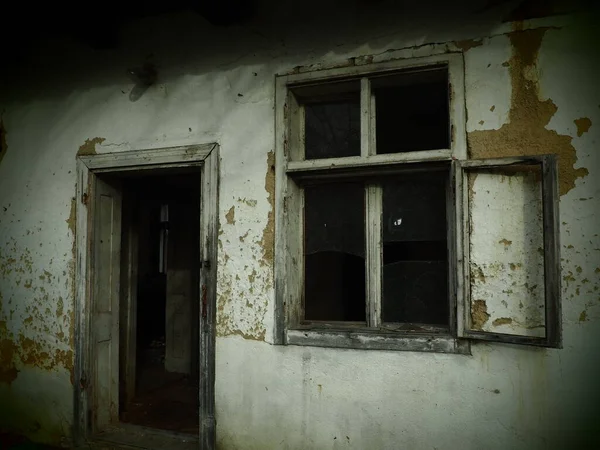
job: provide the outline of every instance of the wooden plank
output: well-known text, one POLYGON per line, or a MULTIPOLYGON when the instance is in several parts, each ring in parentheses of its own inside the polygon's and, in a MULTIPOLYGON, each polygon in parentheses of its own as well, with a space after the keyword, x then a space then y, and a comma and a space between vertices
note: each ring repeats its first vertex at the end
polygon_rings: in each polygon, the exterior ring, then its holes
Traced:
POLYGON ((453 161, 451 172, 452 180, 454 186, 452 204, 454 207, 453 227, 454 237, 454 248, 455 254, 451 261, 451 265, 454 265, 453 278, 451 286, 455 289, 454 293, 456 310, 455 314, 456 328, 457 336, 462 337, 466 326, 470 326, 470 296, 468 275, 469 253, 469 244, 468 233, 469 229, 468 216, 468 184, 464 183, 463 172, 461 168, 461 161, 453 161))
POLYGON ((314 330, 287 330, 287 344, 292 345, 313 346, 318 347, 373 350, 409 351, 446 353, 469 354, 470 348, 466 342, 450 336, 428 335, 418 335, 402 336, 398 334, 359 332, 355 330, 346 331, 314 330))
POLYGON ((132 167, 140 168, 144 166, 152 166, 164 164, 173 164, 185 162, 190 163, 195 161, 200 162, 207 158, 216 144, 211 143, 209 144, 191 145, 185 146, 161 148, 146 150, 139 150, 92 155, 80 156, 80 158, 90 170, 108 169, 112 172, 119 168, 132 167))
POLYGON ((360 129, 361 141, 360 139, 361 151, 360 158, 365 158, 373 154, 374 149, 370 147, 372 142, 371 138, 372 130, 371 121, 372 117, 371 108, 371 97, 372 97, 370 80, 366 77, 361 79, 360 104, 360 119, 361 117, 360 129))
POLYGON ((556 347, 549 342, 546 337, 527 336, 511 334, 499 333, 483 331, 465 330, 464 337, 476 340, 495 342, 510 344, 516 344, 543 347, 556 347))
POLYGON ((370 327, 379 327, 381 323, 382 275, 382 267, 383 263, 382 258, 382 188, 378 185, 369 185, 366 189, 366 216, 365 225, 366 247, 366 312, 367 322, 370 327))
POLYGON ((462 209, 459 213, 463 228, 463 273, 461 277, 464 283, 463 316, 462 324, 458 316, 458 336, 477 340, 546 347, 558 347, 562 346, 561 323, 560 288, 560 272, 558 206, 559 197, 558 190, 556 159, 555 155, 536 155, 530 156, 462 161, 455 161, 456 168, 457 186, 457 192, 462 181, 462 209), (541 165, 543 173, 542 188, 544 248, 545 316, 546 335, 542 337, 480 331, 472 329, 471 318, 470 282, 469 257, 470 252, 469 239, 469 207, 467 171, 473 173, 480 169, 509 167, 515 165, 541 165))
POLYGON ((160 171, 170 172, 174 169, 180 168, 184 169, 193 168, 199 168, 203 166, 203 161, 193 161, 188 163, 159 163, 141 166, 136 166, 134 165, 114 168, 108 167, 94 169, 94 174, 109 173, 113 174, 127 171, 128 175, 133 173, 137 174, 145 172, 152 171, 152 175, 160 175, 160 171))
POLYGON ((545 297, 546 316, 545 314, 546 336, 549 346, 562 348, 562 321, 561 300, 560 245, 559 199, 557 159, 556 155, 544 155, 542 166, 543 173, 542 192, 543 211, 544 253, 545 297))
MULTIPOLYGON (((458 278, 458 273, 461 267, 462 262, 459 258, 459 248, 461 248, 462 243, 461 239, 462 233, 459 232, 460 222, 457 212, 457 194, 461 188, 456 182, 456 162, 453 160, 446 187, 446 215, 447 237, 448 271, 448 291, 449 311, 450 315, 449 319, 450 329, 456 334, 457 326, 458 299, 462 300, 462 295, 459 295, 459 289, 462 288, 462 282, 459 287, 458 278)), ((462 305, 460 311, 462 314, 462 305)), ((461 250, 460 255, 463 255, 461 250)))
POLYGON ((466 133, 466 124, 467 120, 465 94, 464 57, 462 53, 453 55, 448 61, 449 90, 450 98, 449 106, 450 112, 450 138, 452 154, 453 158, 465 161, 468 157, 466 133))
POLYGON ((276 120, 281 121, 285 136, 285 142, 287 145, 287 149, 284 148, 286 156, 286 160, 299 161, 304 160, 305 156, 305 110, 304 105, 300 104, 295 96, 290 94, 286 91, 280 93, 286 102, 283 106, 279 105, 282 110, 276 120))
POLYGON ((199 409, 200 433, 200 450, 213 450, 216 446, 215 391, 215 345, 216 302, 219 213, 218 209, 219 201, 219 147, 215 146, 213 150, 206 159, 201 173, 201 211, 200 252, 202 264, 200 275, 200 293, 201 297, 200 320, 200 405, 199 409))
POLYGON ((332 68, 292 74, 287 75, 287 83, 289 87, 300 85, 324 81, 329 82, 339 79, 356 78, 360 78, 364 76, 369 76, 380 75, 405 70, 418 69, 427 70, 432 66, 448 64, 455 60, 461 60, 461 54, 457 52, 455 53, 447 53, 436 55, 403 59, 362 65, 332 68))
POLYGON ((532 155, 534 156, 511 157, 487 159, 479 159, 461 160, 460 164, 462 169, 477 168, 481 169, 486 168, 498 168, 516 165, 525 165, 542 164, 545 156, 549 155, 532 155))
POLYGON ((372 155, 364 157, 358 156, 300 161, 290 161, 287 165, 286 172, 291 175, 297 173, 313 171, 325 171, 334 169, 359 168, 375 168, 388 165, 403 165, 407 163, 418 163, 434 161, 450 161, 452 156, 450 149, 441 149, 439 150, 428 150, 390 154, 372 155))
POLYGON ((75 198, 76 210, 75 247, 77 252, 74 256, 75 274, 74 325, 75 329, 74 338, 74 369, 75 373, 74 394, 74 415, 75 419, 73 440, 76 446, 84 443, 89 425, 88 420, 89 399, 87 387, 89 383, 91 355, 88 336, 90 332, 89 321, 90 313, 88 291, 88 282, 90 259, 90 249, 88 237, 88 223, 91 217, 91 212, 88 199, 90 195, 88 169, 81 160, 77 158, 76 167, 77 173, 76 194, 75 198))
POLYGON ((288 138, 289 134, 287 114, 288 102, 288 97, 286 85, 286 77, 280 77, 276 78, 275 99, 275 221, 274 279, 274 286, 275 294, 273 340, 273 344, 284 344, 285 338, 285 311, 284 307, 287 289, 286 282, 286 277, 288 257, 288 239, 286 210, 296 211, 287 202, 288 179, 285 173, 286 161, 288 160, 289 148, 288 138))
POLYGON ((119 421, 119 325, 121 258, 121 230, 122 196, 120 184, 113 180, 109 181, 96 178, 92 197, 94 204, 93 246, 94 250, 93 263, 91 271, 92 291, 91 299, 93 348, 92 352, 94 396, 94 425, 99 431, 119 421))

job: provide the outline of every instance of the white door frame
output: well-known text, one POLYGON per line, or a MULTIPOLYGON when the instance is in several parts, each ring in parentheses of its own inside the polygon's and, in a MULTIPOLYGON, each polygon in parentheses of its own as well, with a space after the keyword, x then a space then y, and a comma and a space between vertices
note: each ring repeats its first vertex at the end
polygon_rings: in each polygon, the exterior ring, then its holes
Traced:
POLYGON ((91 416, 92 400, 91 389, 92 349, 90 320, 91 316, 92 289, 90 278, 93 268, 91 232, 94 212, 93 191, 97 174, 105 173, 186 167, 200 167, 201 181, 200 248, 200 378, 199 437, 200 449, 213 450, 215 446, 215 367, 216 267, 218 243, 219 145, 215 143, 207 144, 81 156, 77 157, 76 218, 75 299, 74 429, 73 434, 75 444, 79 445, 89 438, 92 429, 91 416))

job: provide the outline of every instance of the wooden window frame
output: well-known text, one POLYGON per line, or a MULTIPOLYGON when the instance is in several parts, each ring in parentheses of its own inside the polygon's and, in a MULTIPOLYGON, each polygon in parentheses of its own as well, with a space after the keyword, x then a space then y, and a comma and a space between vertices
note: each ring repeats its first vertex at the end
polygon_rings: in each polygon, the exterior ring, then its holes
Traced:
MULTIPOLYGON (((366 280, 367 301, 366 324, 303 322, 303 292, 302 213, 304 205, 302 186, 326 181, 359 178, 369 184, 368 177, 375 179, 387 174, 409 173, 443 169, 449 173, 447 192, 451 190, 450 169, 452 159, 466 159, 466 147, 463 56, 459 52, 418 58, 330 69, 276 77, 276 212, 275 284, 276 296, 274 340, 276 344, 304 345, 345 348, 442 352, 468 354, 470 350, 468 341, 456 338, 456 317, 451 313, 448 329, 441 331, 435 327, 426 327, 420 331, 393 331, 381 323, 382 264, 374 262, 381 257, 382 243, 380 238, 382 214, 382 189, 372 184, 366 188, 366 269, 369 274, 366 280), (391 75, 408 71, 426 71, 443 67, 449 71, 450 148, 377 155, 375 137, 375 97, 371 90, 372 77, 391 75), (360 84, 361 148, 360 156, 304 160, 304 108, 295 95, 300 90, 304 99, 307 93, 317 96, 335 91, 337 81, 358 80, 360 84)), ((449 298, 451 311, 455 311, 455 296, 449 298)), ((448 234, 448 244, 453 247, 454 235, 448 234)), ((448 219, 455 215, 450 207, 447 213, 448 219)), ((454 227, 449 227, 448 232, 454 233, 454 227)), ((450 206, 450 195, 446 202, 450 206)))
POLYGON ((457 196, 456 223, 460 224, 458 260, 462 262, 458 267, 460 280, 464 280, 464 285, 459 287, 457 306, 458 324, 457 333, 459 337, 487 341, 556 348, 562 348, 562 331, 560 293, 560 267, 559 216, 558 203, 559 199, 558 184, 557 155, 547 154, 543 155, 489 159, 478 159, 453 162, 457 196), (467 176, 468 172, 475 172, 479 169, 485 170, 527 165, 536 165, 541 167, 541 192, 543 241, 544 276, 545 336, 540 337, 491 332, 471 329, 472 323, 470 289, 470 246, 468 237, 469 223, 469 198, 467 176))
MULTIPOLYGON (((552 292, 546 299, 546 322, 549 327, 546 338, 538 339, 469 331, 467 306, 469 281, 464 267, 466 238, 462 176, 464 169, 487 163, 467 158, 464 66, 463 53, 447 53, 438 55, 276 76, 275 89, 276 209, 274 343, 281 345, 304 345, 321 347, 432 352, 470 354, 470 343, 473 339, 551 347, 561 347, 558 236, 558 196, 556 188, 556 159, 551 156, 532 158, 544 165, 543 205, 544 209, 545 248, 552 248, 546 258, 546 279, 553 278, 546 287, 552 292), (449 328, 444 333, 432 326, 429 331, 392 331, 381 323, 381 264, 372 264, 375 258, 381 257, 381 243, 368 228, 381 228, 381 189, 366 188, 366 270, 369 275, 366 280, 366 325, 346 322, 303 323, 304 269, 303 255, 302 214, 304 208, 303 185, 333 180, 378 178, 385 175, 441 169, 448 170, 447 209, 448 257, 449 328), (407 71, 427 71, 442 66, 447 67, 449 83, 450 148, 377 155, 375 137, 375 98, 371 90, 371 78, 407 71), (361 156, 304 160, 304 109, 296 94, 300 90, 303 99, 321 95, 340 94, 339 81, 360 80, 361 156)), ((495 159, 499 166, 513 163, 495 159)), ((520 162, 533 159, 525 157, 520 162)))

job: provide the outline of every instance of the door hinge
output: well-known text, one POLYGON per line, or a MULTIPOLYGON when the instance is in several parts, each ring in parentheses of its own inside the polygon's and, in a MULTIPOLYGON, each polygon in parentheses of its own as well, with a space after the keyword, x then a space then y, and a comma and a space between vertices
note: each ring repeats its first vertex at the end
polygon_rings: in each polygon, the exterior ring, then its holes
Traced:
POLYGON ((84 192, 82 195, 81 202, 85 205, 87 206, 88 202, 88 194, 84 192))
POLYGON ((208 260, 203 260, 205 261, 200 261, 200 268, 203 268, 210 269, 210 261, 208 260))

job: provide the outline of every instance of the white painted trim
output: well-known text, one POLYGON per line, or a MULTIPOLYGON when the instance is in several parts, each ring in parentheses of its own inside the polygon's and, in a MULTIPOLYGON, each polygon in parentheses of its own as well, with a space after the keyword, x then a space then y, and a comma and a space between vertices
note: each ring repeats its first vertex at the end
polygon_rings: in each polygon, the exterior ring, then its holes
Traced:
POLYGON ((442 149, 440 150, 433 150, 419 151, 391 154, 370 155, 365 157, 359 156, 299 161, 292 161, 288 162, 286 172, 291 175, 297 172, 317 171, 327 169, 335 169, 358 168, 362 167, 367 168, 385 165, 400 164, 404 164, 414 162, 443 161, 450 161, 452 157, 451 149, 442 149))
POLYGON ((163 148, 146 150, 139 150, 111 153, 105 153, 93 155, 87 155, 78 157, 86 166, 89 170, 98 171, 105 169, 112 172, 122 168, 139 169, 153 167, 160 165, 167 165, 176 164, 180 167, 195 162, 202 162, 208 157, 217 144, 213 144, 191 145, 187 146, 163 148))
POLYGON ((330 82, 339 78, 359 78, 366 76, 380 75, 397 71, 411 69, 423 69, 428 67, 446 63, 449 64, 453 61, 462 59, 462 53, 457 52, 455 53, 445 53, 441 54, 388 61, 368 64, 317 70, 281 76, 289 87, 311 83, 316 83, 326 81, 330 82))

